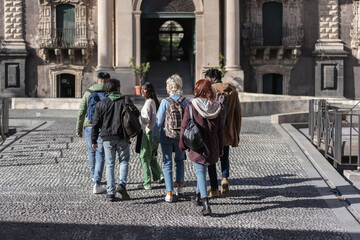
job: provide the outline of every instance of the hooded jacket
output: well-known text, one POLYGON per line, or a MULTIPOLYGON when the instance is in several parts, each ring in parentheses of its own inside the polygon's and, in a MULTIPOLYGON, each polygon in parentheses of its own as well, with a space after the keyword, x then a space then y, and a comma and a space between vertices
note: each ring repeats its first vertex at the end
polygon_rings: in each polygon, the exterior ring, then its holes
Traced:
POLYGON ((224 124, 223 133, 224 145, 227 146, 237 147, 239 143, 240 132, 241 128, 241 123, 242 119, 241 114, 241 107, 239 99, 238 93, 235 87, 230 84, 220 82, 222 83, 218 83, 212 84, 213 89, 218 93, 224 94, 226 100, 227 108, 225 126, 224 124))
MULTIPOLYGON (((189 158, 190 160, 203 165, 213 164, 217 162, 220 154, 223 150, 223 138, 222 127, 221 106, 215 101, 209 101, 208 99, 200 98, 196 98, 191 101, 192 105, 193 119, 198 125, 202 135, 204 143, 205 143, 209 150, 209 156, 205 156, 196 152, 192 150, 189 150, 189 158)), ((183 133, 190 119, 189 104, 187 103, 184 114, 181 127, 181 132, 180 137, 179 146, 182 151, 186 150, 187 148, 184 144, 182 138, 183 133)))
MULTIPOLYGON (((83 128, 90 127, 92 126, 91 123, 88 123, 87 115, 88 101, 91 94, 89 91, 86 91, 83 96, 80 103, 77 120, 76 127, 76 132, 83 132, 83 128)), ((98 92, 103 92, 105 91, 104 86, 104 84, 94 84, 88 89, 90 90, 98 92)))
MULTIPOLYGON (((92 135, 91 133, 92 144, 96 144, 100 127, 101 129, 101 136, 103 139, 103 141, 126 139, 123 130, 122 112, 123 112, 125 106, 124 101, 124 97, 121 93, 117 92, 112 92, 108 94, 107 93, 107 97, 101 101, 97 103, 95 109, 94 120, 92 124, 92 135)), ((131 100, 129 98, 129 103, 132 104, 131 100)))

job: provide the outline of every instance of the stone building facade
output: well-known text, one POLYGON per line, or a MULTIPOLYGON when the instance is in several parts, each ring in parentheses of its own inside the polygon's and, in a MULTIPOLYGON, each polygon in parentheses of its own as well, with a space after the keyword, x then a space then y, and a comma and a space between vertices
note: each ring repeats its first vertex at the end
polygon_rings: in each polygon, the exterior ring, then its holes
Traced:
POLYGON ((96 74, 101 71, 109 72, 111 76, 121 81, 122 91, 126 94, 134 94, 134 86, 141 84, 128 65, 132 58, 136 66, 148 61, 152 65, 145 79, 152 82, 160 93, 164 93, 165 80, 170 75, 177 72, 184 78, 184 92, 190 94, 196 80, 203 78, 203 72, 212 67, 222 66, 226 69, 225 80, 235 84, 239 91, 279 94, 360 98, 359 66, 360 52, 359 42, 360 36, 360 2, 356 0, 35 0, 0 0, 0 50, 0 96, 74 97, 79 98, 96 80, 96 74), (224 55, 224 60, 219 61, 219 54, 224 55))

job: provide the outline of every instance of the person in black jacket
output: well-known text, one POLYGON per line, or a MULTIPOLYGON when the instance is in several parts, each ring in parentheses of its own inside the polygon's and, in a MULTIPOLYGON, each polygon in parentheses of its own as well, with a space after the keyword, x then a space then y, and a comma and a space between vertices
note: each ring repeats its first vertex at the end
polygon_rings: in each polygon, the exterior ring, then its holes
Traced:
MULTIPOLYGON (((103 100, 97 103, 94 116, 94 120, 92 124, 92 146, 94 150, 97 149, 97 140, 100 128, 101 129, 100 133, 103 140, 103 144, 105 153, 106 169, 107 191, 107 199, 110 201, 114 201, 116 191, 120 193, 123 200, 129 200, 130 198, 126 190, 127 177, 128 173, 128 164, 130 157, 129 141, 124 134, 123 123, 121 116, 125 106, 124 101, 124 96, 120 92, 120 81, 115 79, 109 79, 105 85, 105 92, 107 97, 103 100), (120 165, 119 173, 120 173, 118 184, 115 189, 115 179, 114 172, 116 153, 118 154, 120 165)), ((129 104, 132 104, 131 99, 129 104)))

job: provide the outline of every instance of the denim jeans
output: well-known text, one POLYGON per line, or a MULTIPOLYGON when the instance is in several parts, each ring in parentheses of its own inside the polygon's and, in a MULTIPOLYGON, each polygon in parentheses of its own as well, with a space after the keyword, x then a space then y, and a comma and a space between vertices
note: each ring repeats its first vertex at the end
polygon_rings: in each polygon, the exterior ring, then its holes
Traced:
POLYGON ((130 157, 130 151, 129 144, 126 140, 123 139, 119 140, 104 141, 103 145, 104 145, 106 164, 106 169, 107 191, 108 194, 116 194, 115 175, 114 170, 115 167, 116 153, 118 154, 119 164, 119 179, 118 184, 123 184, 121 185, 126 186, 127 181, 128 169, 128 164, 130 157))
MULTIPOLYGON (((221 164, 222 178, 228 178, 229 176, 229 151, 230 147, 228 146, 224 146, 224 153, 222 157, 220 158, 221 164)), ((216 164, 212 164, 208 166, 208 170, 210 181, 211 189, 214 190, 218 189, 218 184, 216 168, 216 164)))
POLYGON ((185 153, 180 150, 179 145, 179 139, 175 139, 166 137, 164 131, 165 130, 161 130, 160 138, 160 142, 162 150, 163 156, 163 168, 165 183, 166 191, 168 192, 173 191, 173 183, 172 160, 172 155, 173 151, 175 152, 175 156, 176 176, 176 182, 180 182, 183 183, 184 181, 184 165, 185 153))
POLYGON ((200 193, 201 198, 204 198, 208 196, 207 189, 206 175, 207 165, 197 164, 199 163, 194 162, 197 178, 197 185, 196 192, 199 193, 200 193))
POLYGON ((88 157, 91 174, 91 178, 95 179, 94 180, 93 184, 97 183, 98 184, 101 182, 104 165, 105 161, 104 160, 104 155, 103 140, 99 134, 97 141, 98 146, 97 151, 92 150, 92 146, 91 135, 92 127, 86 127, 84 131, 85 133, 85 139, 88 150, 88 157))

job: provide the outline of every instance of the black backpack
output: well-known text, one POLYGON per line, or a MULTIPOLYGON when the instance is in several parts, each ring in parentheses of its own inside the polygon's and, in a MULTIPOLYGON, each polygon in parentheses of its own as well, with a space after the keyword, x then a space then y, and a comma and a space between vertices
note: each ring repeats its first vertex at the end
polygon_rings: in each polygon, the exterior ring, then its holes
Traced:
POLYGON ((188 108, 189 106, 190 119, 183 133, 182 138, 184 145, 188 148, 200 154, 204 154, 205 156, 209 156, 209 151, 206 145, 203 141, 203 138, 197 123, 193 120, 192 108, 192 104, 190 100, 189 103, 188 108))
POLYGON ((123 125, 124 135, 125 133, 125 138, 128 139, 132 138, 136 136, 140 133, 141 129, 141 127, 140 123, 138 119, 140 115, 140 113, 136 106, 135 107, 131 101, 129 101, 129 96, 125 96, 124 104, 125 104, 122 114, 123 125))

